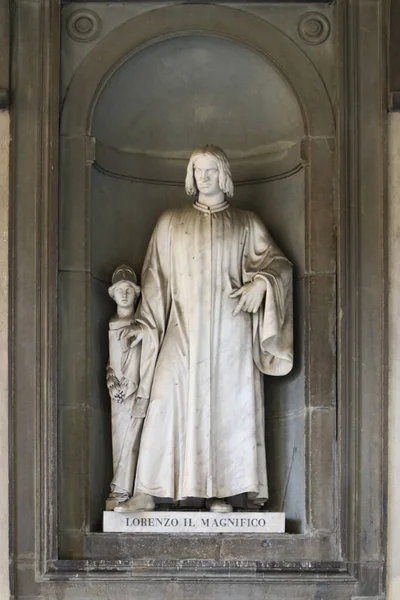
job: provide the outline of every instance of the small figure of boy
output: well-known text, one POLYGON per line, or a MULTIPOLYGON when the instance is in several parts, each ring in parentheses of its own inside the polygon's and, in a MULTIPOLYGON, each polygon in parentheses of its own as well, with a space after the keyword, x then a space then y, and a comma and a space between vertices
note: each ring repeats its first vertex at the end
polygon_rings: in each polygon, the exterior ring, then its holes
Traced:
POLYGON ((139 371, 141 344, 131 349, 129 355, 121 337, 126 327, 132 325, 134 318, 134 311, 140 292, 135 273, 129 266, 121 265, 114 272, 112 278, 112 284, 108 291, 110 296, 117 304, 117 312, 109 321, 109 362, 107 366, 106 379, 111 401, 112 444, 113 460, 113 477, 110 488, 110 494, 106 502, 106 510, 112 510, 119 504, 126 501, 132 496, 138 453, 143 423, 147 408, 147 401, 136 397, 139 381, 139 371), (127 368, 126 360, 130 362, 131 368, 127 368), (131 353, 137 353, 138 357, 133 357, 131 353), (121 370, 124 365, 124 376, 121 370))

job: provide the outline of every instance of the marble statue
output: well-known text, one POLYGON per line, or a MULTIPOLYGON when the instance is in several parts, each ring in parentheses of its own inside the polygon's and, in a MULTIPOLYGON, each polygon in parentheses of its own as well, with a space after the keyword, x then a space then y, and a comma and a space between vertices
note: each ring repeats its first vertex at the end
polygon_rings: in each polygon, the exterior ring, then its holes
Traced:
POLYGON ((229 164, 225 153, 217 147, 208 145, 192 152, 187 169, 186 192, 195 197, 194 203, 182 209, 168 210, 161 215, 151 238, 144 263, 141 284, 142 296, 133 323, 124 329, 121 340, 129 356, 141 343, 140 376, 137 397, 149 403, 142 431, 133 498, 114 509, 121 511, 154 510, 156 497, 178 501, 193 498, 207 499, 206 506, 213 512, 228 512, 232 510, 230 497, 246 494, 254 506, 262 507, 268 496, 264 424, 263 373, 276 376, 285 375, 291 370, 293 361, 292 306, 292 265, 276 245, 258 217, 251 212, 232 207, 229 202, 234 190, 229 164))
POLYGON ((121 333, 134 322, 133 313, 140 291, 134 271, 126 265, 121 265, 115 271, 112 277, 112 284, 108 291, 110 296, 117 304, 117 312, 109 321, 109 362, 107 366, 106 380, 111 400, 112 441, 113 463, 113 476, 110 494, 106 504, 106 509, 111 510, 119 503, 128 500, 132 495, 140 437, 147 403, 140 400, 136 396, 140 374, 140 347, 130 350, 129 354, 125 351, 120 341, 121 333))

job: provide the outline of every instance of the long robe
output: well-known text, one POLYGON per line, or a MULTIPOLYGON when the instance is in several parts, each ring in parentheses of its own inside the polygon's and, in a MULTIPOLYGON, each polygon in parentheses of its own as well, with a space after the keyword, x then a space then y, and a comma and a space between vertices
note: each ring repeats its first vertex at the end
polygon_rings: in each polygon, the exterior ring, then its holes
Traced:
POLYGON ((142 273, 142 298, 135 317, 143 329, 141 376, 137 397, 151 398, 142 434, 134 491, 176 500, 190 497, 205 498, 224 498, 248 492, 254 503, 262 504, 268 498, 264 422, 264 399, 261 373, 284 376, 292 369, 292 271, 290 263, 276 246, 258 217, 251 212, 235 209, 225 202, 211 209, 197 203, 187 208, 167 211, 160 218, 150 241, 142 273), (257 314, 242 312, 232 316, 239 300, 230 298, 230 293, 261 276, 266 284, 265 298, 257 314))

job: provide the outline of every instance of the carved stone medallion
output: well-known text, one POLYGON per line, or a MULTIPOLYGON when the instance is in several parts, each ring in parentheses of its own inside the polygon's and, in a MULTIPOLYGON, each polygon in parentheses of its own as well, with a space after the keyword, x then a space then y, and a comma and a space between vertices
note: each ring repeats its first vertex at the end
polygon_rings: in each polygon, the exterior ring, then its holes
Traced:
POLYGON ((100 19, 96 13, 90 10, 77 10, 71 14, 67 22, 67 30, 70 37, 76 41, 83 42, 91 41, 99 34, 101 27, 101 23, 100 19))
POLYGON ((327 18, 319 12, 308 12, 302 16, 298 24, 298 33, 303 40, 309 44, 317 45, 326 41, 330 33, 330 24, 327 18))

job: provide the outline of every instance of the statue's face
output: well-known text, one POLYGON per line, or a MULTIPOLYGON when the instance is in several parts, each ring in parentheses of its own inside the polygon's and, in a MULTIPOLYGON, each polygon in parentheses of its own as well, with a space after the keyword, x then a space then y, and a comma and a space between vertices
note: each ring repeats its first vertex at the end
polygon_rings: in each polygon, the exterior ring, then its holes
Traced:
POLYGON ((209 155, 199 155, 194 162, 194 174, 197 187, 200 193, 204 195, 211 196, 215 195, 221 192, 221 189, 219 183, 219 170, 215 159, 209 155))
POLYGON ((126 281, 122 281, 115 286, 114 293, 114 298, 117 305, 122 308, 131 308, 134 303, 136 295, 135 290, 131 283, 126 281))

